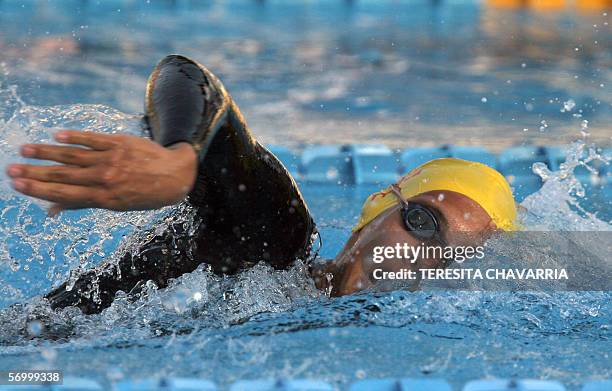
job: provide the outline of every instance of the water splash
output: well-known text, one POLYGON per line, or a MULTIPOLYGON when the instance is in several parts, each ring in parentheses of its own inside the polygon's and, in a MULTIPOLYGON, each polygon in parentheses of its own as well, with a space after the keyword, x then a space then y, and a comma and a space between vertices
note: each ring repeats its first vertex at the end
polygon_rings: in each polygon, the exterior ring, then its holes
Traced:
POLYGON ((20 195, 13 190, 4 171, 7 164, 27 161, 19 156, 18 149, 24 143, 53 143, 52 134, 59 129, 85 129, 98 132, 115 133, 141 134, 138 116, 128 115, 103 105, 78 105, 43 107, 27 105, 21 100, 14 86, 0 86, 0 105, 3 115, 0 119, 0 202, 0 280, 2 300, 17 300, 47 288, 53 282, 65 277, 71 268, 88 268, 110 254, 116 246, 118 241, 136 228, 143 228, 168 210, 121 213, 102 210, 67 212, 56 218, 46 218, 47 203, 20 195), (29 272, 26 287, 11 288, 12 273, 22 268, 29 272))
MULTIPOLYGON (((49 356, 65 357, 75 351, 102 348, 146 346, 160 348, 187 356, 219 340, 225 341, 235 360, 248 361, 248 352, 265 363, 270 348, 254 341, 244 342, 243 337, 284 334, 305 330, 328 329, 330 334, 345 326, 417 329, 419 338, 461 339, 485 329, 502 338, 525 339, 553 334, 609 339, 609 294, 605 292, 562 292, 548 293, 464 292, 427 287, 419 292, 366 293, 330 300, 316 290, 303 264, 298 262, 288 270, 278 271, 262 264, 235 276, 223 277, 215 275, 204 266, 173 281, 163 290, 149 283, 138 300, 132 301, 120 292, 112 305, 100 314, 85 316, 73 307, 53 312, 40 297, 24 299, 44 292, 47 287, 38 280, 44 275, 47 285, 64 280, 70 268, 89 268, 104 258, 135 249, 143 235, 163 229, 169 220, 182 218, 192 227, 194 215, 187 205, 180 205, 173 214, 169 209, 156 212, 118 213, 102 211, 68 213, 54 220, 44 218, 43 205, 17 195, 4 181, 0 185, 2 222, 0 226, 0 263, 7 268, 1 274, 1 297, 23 302, 0 311, 0 339, 5 353, 26 354, 55 349, 49 356), (26 276, 32 288, 24 292, 23 283, 14 283, 13 276, 26 276)), ((521 204, 527 209, 523 224, 531 228, 582 230, 589 229, 610 230, 610 226, 578 208, 586 192, 573 172, 579 167, 594 168, 601 156, 582 140, 570 147, 566 161, 557 173, 538 165, 535 170, 545 181, 544 187, 521 204)), ((138 133, 138 118, 100 105, 80 105, 57 107, 37 107, 25 105, 16 95, 11 98, 12 109, 0 127, 0 147, 8 162, 18 159, 16 149, 22 142, 49 141, 52 130, 63 127, 86 128, 102 132, 124 131, 138 133)), ((426 363, 423 370, 432 371, 445 367, 451 357, 445 354, 440 361, 426 363)), ((502 255, 511 251, 501 243, 495 248, 502 255)), ((107 372, 110 380, 121 376, 111 369, 107 372)), ((175 365, 169 358, 165 365, 175 365)))
MULTIPOLYGON (((112 306, 99 315, 85 316, 73 308, 57 311, 50 310, 47 303, 38 297, 2 310, 0 340, 7 344, 29 344, 32 338, 53 339, 65 342, 87 340, 103 343, 116 342, 124 337, 122 330, 129 330, 129 339, 146 338, 198 329, 203 320, 209 327, 240 323, 254 314, 288 310, 296 301, 320 295, 300 262, 287 271, 276 271, 267 266, 259 265, 235 277, 219 277, 203 267, 172 282, 166 289, 159 290, 152 282, 145 287, 142 297, 133 302, 120 292, 112 306)), ((186 203, 156 211, 117 213, 105 210, 69 212, 52 219, 45 216, 46 203, 19 195, 11 189, 9 180, 3 173, 0 189, 0 282, 2 298, 8 304, 45 292, 51 284, 68 280, 68 286, 75 281, 81 271, 91 268, 105 258, 118 259, 122 253, 137 251, 145 236, 159 233, 170 224, 183 223, 188 230, 197 226, 194 210, 186 203), (27 290, 19 283, 12 284, 16 275, 27 275, 27 290)), ((15 87, 0 87, 4 120, 0 124, 0 148, 3 166, 11 162, 25 161, 18 156, 18 147, 25 143, 53 143, 52 133, 59 129, 87 129, 95 132, 141 134, 139 116, 126 114, 102 105, 80 105, 41 107, 28 105, 21 100, 15 87)))
POLYGON ((579 168, 591 176, 591 183, 597 185, 601 167, 610 164, 610 158, 602 154, 600 149, 596 145, 587 143, 586 137, 577 140, 566 150, 565 161, 559 165, 559 170, 554 172, 544 163, 535 163, 532 171, 544 181, 543 186, 539 191, 525 198, 521 205, 524 211, 522 214, 523 224, 533 230, 586 231, 607 231, 612 230, 612 226, 604 221, 599 220, 596 214, 586 210, 580 203, 587 195, 585 187, 575 173, 579 168))
POLYGON ((141 296, 135 301, 129 299, 125 293, 119 292, 115 300, 109 308, 97 315, 84 315, 76 308, 68 308, 56 311, 51 310, 43 299, 37 298, 29 299, 27 303, 15 305, 0 311, 0 341, 5 345, 34 346, 39 342, 45 344, 50 340, 57 340, 63 343, 80 344, 99 346, 113 345, 128 338, 132 342, 163 336, 191 334, 202 329, 219 328, 241 324, 257 314, 285 312, 306 300, 323 296, 309 277, 304 264, 298 261, 291 269, 278 271, 265 264, 260 264, 236 276, 218 276, 211 272, 205 265, 172 281, 166 289, 159 289, 151 282, 145 287, 141 296))

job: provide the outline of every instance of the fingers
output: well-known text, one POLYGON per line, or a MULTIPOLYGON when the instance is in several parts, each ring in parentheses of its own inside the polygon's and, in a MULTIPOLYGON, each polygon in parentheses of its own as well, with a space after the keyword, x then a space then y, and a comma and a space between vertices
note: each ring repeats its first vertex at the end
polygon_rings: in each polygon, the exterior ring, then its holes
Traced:
POLYGON ((78 147, 41 144, 27 144, 21 147, 21 155, 28 158, 54 161, 60 163, 84 167, 93 165, 103 160, 106 155, 99 153, 108 150, 116 146, 121 140, 119 136, 82 131, 73 131, 67 130, 55 133, 55 139, 60 142, 67 144, 81 145, 91 149, 78 147))
POLYGON ((18 191, 26 195, 56 203, 68 208, 83 208, 96 206, 96 202, 95 191, 88 187, 36 181, 35 180, 19 178, 13 181, 13 187, 18 191))
POLYGON ((61 146, 41 144, 26 144, 21 149, 21 154, 23 157, 41 160, 48 160, 70 165, 85 167, 94 165, 99 162, 104 158, 104 154, 98 151, 94 151, 78 147, 61 146))
POLYGON ((82 131, 64 130, 55 134, 55 139, 61 143, 79 145, 85 146, 95 150, 102 151, 110 149, 118 143, 117 135, 113 135, 82 131))
POLYGON ((85 185, 87 186, 104 184, 104 173, 99 172, 99 169, 91 168, 84 168, 76 166, 68 166, 64 165, 52 166, 43 166, 20 164, 9 165, 7 172, 8 176, 14 179, 22 178, 26 179, 30 179, 43 182, 51 182, 75 185, 85 185))
POLYGON ((58 215, 63 211, 67 209, 67 208, 60 204, 53 204, 48 210, 47 215, 50 217, 54 217, 58 215))
POLYGON ((18 191, 26 195, 55 203, 48 211, 50 216, 56 215, 63 210, 96 207, 104 207, 101 203, 108 204, 105 200, 103 186, 107 185, 113 173, 108 168, 111 161, 117 158, 117 146, 125 140, 122 136, 80 131, 65 130, 55 134, 55 139, 61 143, 75 145, 26 144, 21 149, 21 155, 27 158, 57 162, 62 165, 47 166, 26 164, 13 164, 8 167, 7 173, 13 180, 13 187, 18 191))

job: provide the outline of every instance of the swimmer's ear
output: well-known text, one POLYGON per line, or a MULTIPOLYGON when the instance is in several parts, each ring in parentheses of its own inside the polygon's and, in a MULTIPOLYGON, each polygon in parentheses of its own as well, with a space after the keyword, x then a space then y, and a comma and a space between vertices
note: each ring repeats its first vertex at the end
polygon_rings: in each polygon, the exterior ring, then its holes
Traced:
POLYGON ((47 214, 47 216, 52 218, 55 217, 65 210, 65 207, 59 204, 54 204, 48 209, 47 214))

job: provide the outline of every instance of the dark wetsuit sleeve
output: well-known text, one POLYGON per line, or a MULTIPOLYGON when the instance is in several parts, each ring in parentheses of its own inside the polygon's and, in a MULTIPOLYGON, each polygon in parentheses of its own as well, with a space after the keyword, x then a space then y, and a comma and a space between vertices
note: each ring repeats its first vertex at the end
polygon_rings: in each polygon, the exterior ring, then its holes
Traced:
POLYGON ((297 258, 307 258, 315 226, 305 202, 294 180, 279 160, 255 140, 238 108, 220 81, 206 68, 184 57, 173 55, 162 60, 155 69, 148 82, 145 107, 153 140, 178 140, 174 133, 187 133, 200 158, 196 183, 188 198, 204 223, 193 238, 198 244, 198 258, 212 266, 218 273, 232 273, 259 261, 264 261, 275 267, 287 267, 297 258), (180 116, 175 115, 175 101, 186 102, 182 107, 180 116), (165 97, 181 97, 174 100, 165 97), (191 103, 200 100, 201 105, 191 103))
POLYGON ((183 274, 195 270, 201 262, 193 256, 197 245, 188 234, 182 224, 172 224, 162 233, 145 242, 137 252, 128 252, 122 255, 118 262, 114 261, 104 263, 98 267, 80 274, 68 290, 68 283, 64 283, 45 296, 49 301, 52 308, 64 308, 70 306, 77 306, 86 314, 97 313, 111 304, 119 290, 132 295, 139 293, 146 281, 152 281, 160 288, 166 287, 171 279, 179 277, 183 274))
POLYGON ((81 274, 71 290, 66 283, 46 296, 54 308, 77 306, 87 313, 99 312, 111 304, 117 291, 132 292, 148 280, 153 280, 160 287, 166 287, 170 279, 196 269, 199 264, 208 264, 215 273, 232 274, 261 261, 265 262, 276 268, 287 268, 298 258, 305 259, 309 256, 315 225, 304 200, 294 180, 276 157, 254 139, 237 107, 218 79, 204 67, 182 56, 168 56, 156 67, 149 80, 146 97, 146 119, 153 139, 163 145, 168 145, 181 141, 189 141, 200 154, 197 181, 188 198, 188 202, 196 209, 198 225, 188 235, 181 227, 169 226, 164 233, 144 242, 138 251, 122 255, 118 262, 108 262, 92 271, 81 274))

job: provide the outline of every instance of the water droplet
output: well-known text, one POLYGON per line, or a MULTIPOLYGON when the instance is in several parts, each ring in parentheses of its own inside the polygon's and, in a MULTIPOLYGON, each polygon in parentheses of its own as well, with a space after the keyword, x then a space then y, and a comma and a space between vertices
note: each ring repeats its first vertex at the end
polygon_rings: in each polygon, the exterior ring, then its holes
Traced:
POLYGON ((482 97, 481 100, 482 103, 485 103, 489 100, 485 97, 482 97))
POLYGON ((246 186, 243 184, 239 184, 238 186, 238 190, 242 192, 246 191, 246 186))
POLYGON ((548 125, 546 121, 547 120, 543 120, 539 123, 541 123, 540 129, 539 127, 540 132, 544 132, 548 127, 548 125))
POLYGON ((44 328, 43 324, 38 320, 33 320, 27 323, 27 331, 30 336, 34 337, 39 336, 42 332, 44 328))
POLYGON ((166 296, 162 302, 163 307, 168 310, 172 310, 179 314, 184 313, 187 309, 187 300, 191 293, 186 289, 180 288, 166 296))
POLYGON ((47 348, 43 349, 42 348, 41 355, 46 361, 53 361, 56 359, 57 355, 57 353, 55 349, 45 349, 47 348))
POLYGON ((360 369, 355 372, 356 379, 364 379, 366 376, 366 372, 364 370, 360 369))
POLYGON ((107 377, 111 382, 115 382, 120 380, 124 378, 124 374, 121 368, 116 366, 110 366, 112 367, 108 368, 106 373, 107 377))
POLYGON ((563 108, 559 111, 564 112, 569 112, 573 110, 576 105, 575 101, 573 99, 569 99, 563 103, 563 108))
POLYGON ((580 131, 582 136, 584 137, 588 137, 590 134, 588 130, 589 121, 585 119, 586 120, 582 120, 581 124, 581 128, 580 131))
POLYGON ((337 178, 339 173, 337 169, 335 167, 331 167, 327 170, 326 175, 326 177, 329 179, 333 179, 337 178))
POLYGON ((541 177, 543 181, 545 181, 549 178, 551 173, 546 164, 542 162, 537 162, 532 165, 532 171, 537 175, 541 177))

